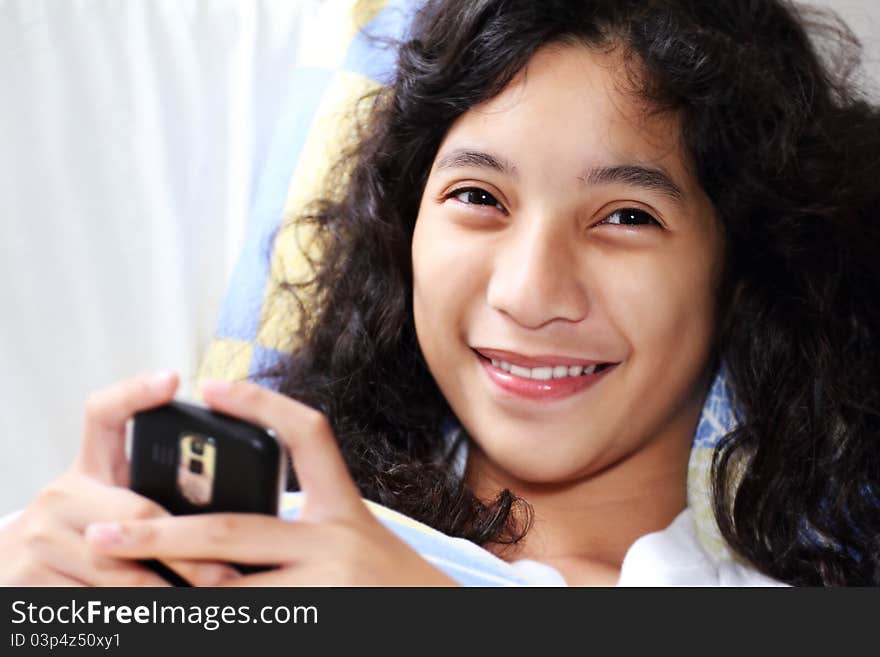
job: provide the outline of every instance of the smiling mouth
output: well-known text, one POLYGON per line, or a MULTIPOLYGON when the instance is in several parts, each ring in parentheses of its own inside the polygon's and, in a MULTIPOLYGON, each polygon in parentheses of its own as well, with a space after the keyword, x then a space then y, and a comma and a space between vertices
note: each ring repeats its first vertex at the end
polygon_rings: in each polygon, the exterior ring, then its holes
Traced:
POLYGON ((515 365, 505 360, 489 359, 492 366, 521 378, 546 381, 552 379, 558 379, 587 376, 600 372, 612 366, 612 363, 602 363, 585 366, 567 366, 563 365, 549 366, 543 366, 531 368, 515 365))
POLYGON ((588 388, 600 380, 619 363, 582 360, 553 356, 529 357, 505 351, 482 349, 473 349, 490 381, 504 392, 515 396, 538 401, 552 401, 568 397, 588 388))

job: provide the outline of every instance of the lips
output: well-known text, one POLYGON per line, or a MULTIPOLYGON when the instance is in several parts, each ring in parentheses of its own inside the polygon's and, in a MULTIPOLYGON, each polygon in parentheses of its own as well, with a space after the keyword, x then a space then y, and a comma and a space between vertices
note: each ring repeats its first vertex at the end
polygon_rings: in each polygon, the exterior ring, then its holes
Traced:
POLYGON ((500 350, 478 348, 474 350, 491 384, 506 394, 535 401, 554 401, 572 396, 596 384, 616 367, 617 363, 552 355, 528 356, 500 350), (572 376, 546 377, 546 372, 554 370, 560 372, 563 367, 568 368, 569 373, 580 368, 583 372, 593 372, 572 376))
POLYGON ((607 364, 607 361, 553 355, 531 356, 526 356, 513 352, 494 349, 476 348, 473 350, 488 360, 494 360, 505 361, 517 366, 529 368, 564 366, 580 366, 584 368, 592 365, 607 364))

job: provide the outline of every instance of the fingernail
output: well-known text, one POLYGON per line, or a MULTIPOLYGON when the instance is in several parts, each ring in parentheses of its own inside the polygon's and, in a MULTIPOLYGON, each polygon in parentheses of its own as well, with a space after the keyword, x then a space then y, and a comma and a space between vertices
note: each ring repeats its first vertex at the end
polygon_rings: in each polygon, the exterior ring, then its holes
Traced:
POLYGON ((105 546, 116 545, 123 543, 125 539, 125 534, 124 529, 120 523, 116 522, 96 522, 88 525, 85 532, 85 536, 88 541, 105 546))
POLYGON ((147 380, 148 385, 157 392, 165 390, 173 377, 174 373, 170 371, 163 371, 150 374, 147 380))
POLYGON ((201 391, 203 396, 206 394, 220 396, 227 395, 232 389, 232 385, 230 382, 219 380, 206 380, 201 387, 201 391))

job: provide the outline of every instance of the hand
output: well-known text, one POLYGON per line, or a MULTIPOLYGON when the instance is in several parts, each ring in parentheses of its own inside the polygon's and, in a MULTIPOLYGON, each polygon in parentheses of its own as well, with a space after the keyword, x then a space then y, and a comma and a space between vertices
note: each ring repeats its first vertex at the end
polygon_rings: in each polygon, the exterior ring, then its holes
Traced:
MULTIPOLYGON (((114 586, 169 586, 165 580, 136 562, 97 554, 87 546, 83 533, 90 522, 124 519, 168 517, 168 513, 155 503, 128 490, 128 467, 124 451, 125 423, 135 412, 171 401, 177 386, 177 376, 167 374, 142 376, 119 383, 92 395, 86 403, 83 434, 80 451, 72 466, 59 478, 47 486, 19 516, 0 530, 0 583, 15 586, 56 586, 79 585, 114 586)), ((227 565, 176 561, 166 564, 190 582, 208 585, 239 575, 227 565)))
POLYGON ((91 524, 85 535, 96 554, 128 559, 157 558, 167 561, 210 560, 248 564, 277 564, 280 568, 228 580, 225 584, 240 586, 275 586, 334 585, 357 586, 456 585, 454 581, 426 561, 372 515, 351 478, 324 415, 289 398, 250 383, 212 383, 204 385, 201 396, 214 409, 273 429, 289 450, 305 500, 300 517, 295 522, 254 514, 208 514, 91 524))

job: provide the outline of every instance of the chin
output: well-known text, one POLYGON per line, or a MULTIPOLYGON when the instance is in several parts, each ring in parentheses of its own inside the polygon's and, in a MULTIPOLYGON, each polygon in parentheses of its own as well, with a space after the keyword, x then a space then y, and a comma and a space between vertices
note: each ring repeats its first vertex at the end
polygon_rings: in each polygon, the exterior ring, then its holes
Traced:
POLYGON ((591 469, 591 460, 588 455, 581 454, 575 455, 565 450, 552 450, 543 445, 536 447, 532 444, 527 446, 522 442, 513 440, 501 445, 487 453, 483 448, 481 461, 485 464, 492 463, 490 467, 494 474, 493 479, 502 479, 498 483, 507 482, 504 486, 512 486, 514 481, 525 485, 554 485, 570 483, 585 476, 591 469))

